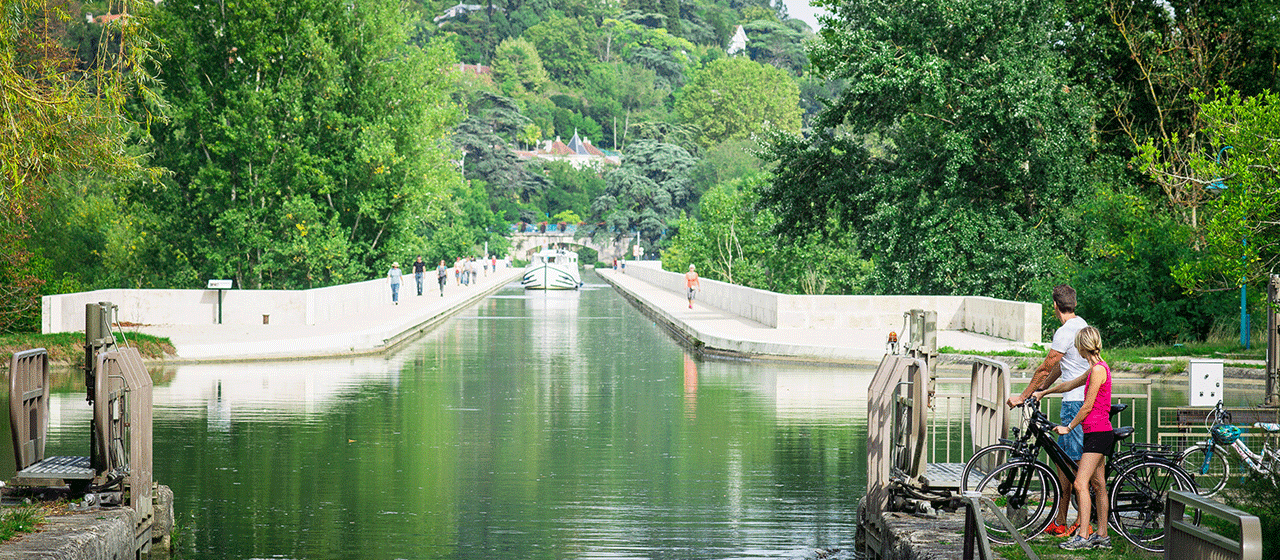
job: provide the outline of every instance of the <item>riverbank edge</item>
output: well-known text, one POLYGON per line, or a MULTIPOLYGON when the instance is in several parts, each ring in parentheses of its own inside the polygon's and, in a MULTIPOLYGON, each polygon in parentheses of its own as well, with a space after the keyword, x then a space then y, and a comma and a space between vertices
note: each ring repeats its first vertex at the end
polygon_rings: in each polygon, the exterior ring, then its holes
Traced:
POLYGON ((395 350, 425 335, 449 319, 487 297, 511 284, 522 276, 522 271, 511 270, 502 276, 510 276, 504 280, 490 283, 477 290, 469 291, 467 296, 434 313, 391 328, 371 336, 353 336, 352 339, 369 341, 365 344, 335 346, 324 342, 314 342, 308 346, 307 340, 326 341, 333 339, 329 335, 282 340, 299 349, 289 352, 227 356, 215 356, 204 358, 184 358, 180 356, 166 356, 162 359, 144 360, 147 365, 181 365, 188 364, 264 362, 305 360, 318 360, 341 357, 382 355, 395 350))
MULTIPOLYGON (((485 298, 517 281, 523 275, 522 271, 514 269, 503 274, 502 281, 482 285, 481 289, 467 292, 467 296, 452 303, 449 307, 371 335, 367 332, 353 332, 351 337, 341 345, 332 344, 333 335, 309 336, 278 340, 281 351, 269 354, 258 353, 235 356, 220 356, 188 358, 172 353, 156 357, 144 356, 142 361, 148 366, 160 366, 215 363, 271 362, 275 361, 316 360, 343 357, 381 355, 395 350, 425 335, 449 319, 485 298), (356 340, 362 340, 368 343, 352 345, 345 343, 356 340)), ((76 369, 84 366, 79 360, 50 360, 51 367, 62 369, 76 369)), ((145 325, 126 327, 125 338, 137 333, 161 336, 148 333, 145 325)), ((70 355, 79 357, 83 352, 83 347, 79 344, 70 355)), ((0 363, 0 372, 7 372, 10 363, 6 360, 0 363)))
POLYGON ((722 357, 800 363, 869 366, 877 365, 879 359, 860 356, 812 353, 794 345, 725 338, 702 332, 690 324, 675 317, 670 313, 619 282, 609 274, 597 275, 612 287, 643 314, 653 320, 681 341, 687 347, 700 354, 722 357))
MULTIPOLYGON (((876 366, 881 358, 847 357, 809 353, 807 349, 778 343, 765 343, 740 339, 732 340, 705 333, 619 282, 610 274, 597 275, 612 287, 643 314, 668 331, 686 347, 700 354, 719 357, 784 362, 855 366, 876 366)), ((980 357, 1008 363, 1011 372, 1031 372, 1040 364, 1041 357, 1012 357, 995 354, 939 354, 939 367, 958 371, 968 369, 980 357)), ((1174 370, 1174 364, 1129 363, 1123 362, 1112 365, 1115 372, 1143 378, 1176 377, 1185 373, 1174 370)), ((1265 369, 1226 366, 1224 370, 1224 378, 1236 380, 1265 380, 1265 369)))
MULTIPOLYGON (((135 510, 125 507, 100 509, 47 517, 38 532, 22 535, 0 544, 0 560, 95 560, 105 558, 133 558, 137 555, 134 528, 137 523, 135 510)), ((151 537, 152 557, 168 557, 174 525, 173 503, 174 497, 170 487, 158 484, 154 496, 155 506, 151 537)))

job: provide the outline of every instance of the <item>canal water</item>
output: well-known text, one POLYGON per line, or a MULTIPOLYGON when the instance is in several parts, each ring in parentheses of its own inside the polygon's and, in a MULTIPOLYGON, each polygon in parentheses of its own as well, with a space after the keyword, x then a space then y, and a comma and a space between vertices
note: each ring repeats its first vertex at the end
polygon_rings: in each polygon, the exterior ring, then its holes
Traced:
MULTIPOLYGON (((173 488, 181 557, 197 559, 301 558, 314 559, 628 559, 814 558, 834 548, 851 557, 857 503, 865 489, 865 402, 872 369, 702 360, 691 356, 667 334, 589 272, 586 287, 578 292, 525 292, 514 284, 465 311, 425 337, 388 356, 334 360, 179 366, 165 372, 155 388, 155 479, 173 488)), ((57 394, 49 454, 87 454, 89 412, 81 390, 57 394)))
MULTIPOLYGON (((874 369, 697 359, 589 271, 585 289, 574 292, 526 292, 514 284, 462 312, 428 335, 387 356, 326 360, 177 366, 156 373, 154 431, 156 480, 173 488, 180 559, 752 559, 852 558, 857 503, 866 487, 866 392, 874 369)), ((88 455, 89 414, 80 374, 63 373, 54 396, 48 455, 88 455)), ((1185 404, 1185 386, 1156 386, 1155 406, 1185 404)), ((0 467, 14 473, 11 446, 0 446, 0 467)))

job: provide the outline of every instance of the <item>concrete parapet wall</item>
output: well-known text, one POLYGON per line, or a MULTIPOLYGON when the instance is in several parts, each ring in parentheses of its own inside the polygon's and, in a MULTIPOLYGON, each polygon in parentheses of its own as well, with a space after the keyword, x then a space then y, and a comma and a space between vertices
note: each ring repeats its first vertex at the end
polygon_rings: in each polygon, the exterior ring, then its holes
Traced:
MULTIPOLYGON (((701 278, 702 291, 697 297, 699 302, 775 328, 814 329, 830 328, 899 331, 903 329, 903 313, 912 309, 932 310, 937 312, 938 328, 942 330, 964 330, 1020 342, 1037 343, 1041 341, 1041 304, 970 296, 932 296, 800 295, 780 294, 701 278)), ((659 261, 628 261, 625 273, 664 289, 683 294, 687 290, 683 274, 661 270, 659 261)))
MULTIPOLYGON (((224 325, 261 325, 265 314, 272 325, 316 325, 371 311, 390 300, 390 290, 385 278, 363 282, 306 290, 223 290, 222 321, 224 325)), ((143 324, 214 325, 218 323, 218 290, 147 289, 108 289, 88 292, 42 296, 42 333, 48 333, 84 331, 85 304, 103 301, 109 301, 119 306, 118 319, 123 322, 143 324)), ((403 293, 414 284, 413 274, 406 274, 401 289, 403 293)), ((435 278, 433 269, 430 281, 434 286, 435 278)))

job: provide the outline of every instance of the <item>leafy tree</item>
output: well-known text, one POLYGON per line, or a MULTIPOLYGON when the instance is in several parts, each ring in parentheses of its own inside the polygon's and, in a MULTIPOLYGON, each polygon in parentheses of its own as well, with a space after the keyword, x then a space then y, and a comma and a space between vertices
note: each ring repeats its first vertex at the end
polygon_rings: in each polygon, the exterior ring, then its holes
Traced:
POLYGON ((1181 258, 1173 270, 1173 276, 1184 289, 1195 291, 1228 289, 1264 280, 1280 266, 1280 168, 1276 162, 1280 160, 1280 94, 1268 92, 1247 98, 1231 88, 1221 87, 1211 101, 1206 95, 1195 95, 1205 126, 1201 133, 1212 145, 1231 147, 1222 161, 1215 153, 1185 152, 1168 159, 1151 142, 1144 146, 1142 157, 1145 167, 1163 183, 1173 183, 1186 190, 1197 189, 1205 192, 1207 198, 1201 220, 1195 226, 1194 252, 1181 258), (1182 173, 1184 159, 1189 173, 1182 173))
MULTIPOLYGON (((702 193, 717 185, 758 174, 763 171, 764 162, 756 154, 759 148, 758 143, 749 139, 731 139, 716 145, 706 150, 698 161, 691 175, 697 193, 702 193)), ((758 191, 755 196, 758 200, 758 191)))
POLYGON ((586 76, 589 65, 595 62, 591 54, 593 40, 588 31, 595 31, 592 23, 564 17, 553 17, 531 27, 524 32, 524 36, 536 46, 551 77, 562 84, 580 84, 586 76))
POLYGON ((1079 258, 1067 264, 1060 278, 1073 286, 1081 296, 1080 312, 1090 323, 1103 331, 1112 345, 1167 343, 1202 339, 1208 334, 1215 318, 1229 314, 1233 305, 1232 293, 1186 295, 1170 273, 1170 266, 1194 258, 1189 244, 1192 232, 1162 196, 1148 196, 1136 187, 1114 187, 1127 181, 1100 181, 1071 211, 1079 218, 1075 225, 1084 233, 1085 246, 1079 258))
MULTIPOLYGON (((564 212, 571 212, 579 216, 589 216, 592 201, 605 192, 605 181, 597 169, 587 168, 578 169, 568 162, 558 161, 532 160, 526 166, 526 170, 532 175, 545 177, 548 183, 546 188, 535 202, 539 215, 554 215, 564 212)), ((573 223, 583 221, 579 219, 573 223)))
POLYGON ((657 247, 667 227, 691 201, 691 183, 688 175, 694 163, 693 157, 685 150, 677 146, 650 141, 640 141, 634 143, 624 156, 620 167, 607 175, 605 193, 592 202, 591 213, 594 221, 604 223, 605 227, 594 234, 621 240, 636 231, 647 248, 657 247))
POLYGON ((494 78, 508 95, 514 95, 526 92, 540 92, 546 87, 549 77, 533 44, 521 38, 507 38, 498 45, 492 63, 492 71, 494 78))
POLYGON ((808 232, 795 237, 782 237, 773 232, 777 223, 777 216, 771 211, 758 209, 759 191, 767 185, 767 175, 755 174, 721 183, 706 193, 701 200, 699 218, 681 217, 671 246, 663 254, 663 265, 666 270, 683 271, 691 263, 700 265, 701 274, 709 278, 778 292, 814 294, 829 293, 853 294, 864 293, 873 270, 872 262, 860 259, 851 248, 857 244, 854 235, 833 223, 821 230, 808 232))
POLYGON ((407 44, 410 18, 391 0, 363 2, 355 7, 316 0, 281 3, 265 0, 248 0, 227 11, 210 4, 164 3, 159 9, 158 28, 168 39, 172 56, 162 68, 174 108, 172 121, 153 128, 159 162, 174 172, 170 181, 150 198, 158 214, 177 217, 163 235, 188 258, 201 276, 235 278, 238 286, 286 288, 315 286, 360 279, 381 271, 387 262, 423 246, 420 234, 426 224, 443 216, 451 185, 458 180, 451 152, 439 142, 461 115, 448 99, 453 74, 445 71, 455 60, 447 46, 437 40, 426 50, 407 44))
POLYGON ((762 174, 721 184, 707 192, 700 201, 700 219, 682 217, 677 224, 677 234, 670 248, 663 252, 663 265, 667 270, 678 271, 687 270, 687 264, 697 264, 700 268, 700 274, 710 279, 765 289, 768 285, 767 266, 770 256, 776 249, 776 242, 768 234, 776 219, 771 212, 755 213, 752 208, 757 197, 756 192, 765 179, 762 174))
POLYGON ((693 79, 679 94, 675 109, 686 120, 702 130, 700 141, 704 147, 732 138, 746 138, 762 131, 767 124, 787 131, 798 132, 800 124, 799 92, 797 86, 786 73, 776 68, 743 58, 727 58, 714 61, 695 75, 693 79))
POLYGON ((744 31, 748 37, 747 52, 751 59, 758 62, 771 65, 788 72, 795 77, 801 75, 806 67, 808 62, 804 48, 805 32, 775 20, 756 20, 743 25, 744 31))
POLYGON ((815 68, 827 77, 849 80, 849 88, 822 114, 812 138, 773 136, 771 150, 777 165, 776 178, 762 194, 762 204, 778 211, 780 234, 820 231, 833 222, 858 233, 858 251, 877 265, 872 288, 885 293, 964 293, 1014 298, 1034 295, 1036 279, 1048 276, 1054 265, 1058 246, 1074 247, 1075 234, 1061 226, 1062 208, 1070 207, 1085 176, 1092 117, 1088 97, 1063 83, 1068 61, 1055 50, 1066 25, 1052 0, 1006 0, 977 4, 953 0, 924 4, 901 1, 858 0, 833 6, 833 24, 824 28, 810 55, 815 68), (884 138, 884 144, 868 146, 865 138, 884 138))
POLYGON ((660 120, 665 112, 663 101, 670 97, 672 91, 667 87, 659 84, 656 73, 646 68, 615 62, 594 64, 584 85, 585 95, 593 101, 589 112, 602 127, 601 144, 616 149, 624 148, 629 138, 629 129, 633 120, 644 120, 648 115, 660 120))
MULTIPOLYGON (((685 39, 671 35, 664 28, 647 27, 633 21, 610 19, 602 23, 600 43, 604 50, 599 59, 605 62, 612 62, 618 57, 628 61, 633 60, 633 51, 639 48, 647 48, 662 53, 667 57, 677 62, 680 67, 679 75, 683 76, 697 62, 690 55, 697 50, 694 44, 685 39)), ((674 69, 660 71, 653 67, 647 65, 670 83, 676 83, 674 69)))
MULTIPOLYGON (((58 193, 59 178, 76 170, 120 177, 144 175, 147 164, 139 152, 128 149, 135 138, 134 119, 126 106, 131 99, 141 99, 147 109, 157 109, 149 71, 155 43, 148 21, 148 3, 132 0, 117 4, 131 16, 117 19, 101 32, 114 48, 97 50, 92 60, 80 60, 60 42, 65 29, 61 17, 62 7, 38 0, 13 0, 5 3, 0 21, 0 111, 4 132, 0 136, 0 243, 0 254, 5 255, 5 266, 0 267, 0 332, 32 329, 39 316, 39 300, 46 264, 31 250, 32 221, 58 193)), ((150 113, 142 112, 135 118, 146 121, 150 113)))

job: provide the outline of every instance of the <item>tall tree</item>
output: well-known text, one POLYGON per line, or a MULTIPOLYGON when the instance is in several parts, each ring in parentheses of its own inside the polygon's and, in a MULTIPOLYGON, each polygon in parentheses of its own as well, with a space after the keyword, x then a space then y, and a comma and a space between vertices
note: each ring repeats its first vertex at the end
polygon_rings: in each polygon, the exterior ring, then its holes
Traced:
POLYGON ((592 22, 562 17, 552 17, 527 29, 524 34, 536 47, 549 74, 559 83, 574 85, 579 84, 586 78, 588 66, 595 62, 592 53, 594 25, 592 22))
POLYGON ((530 42, 521 38, 508 38, 498 45, 492 63, 492 72, 494 79, 507 95, 516 95, 528 92, 540 92, 547 85, 549 78, 536 49, 530 42))
POLYGON ((234 4, 172 2, 162 3, 158 27, 169 40, 170 57, 162 69, 174 107, 173 121, 155 128, 160 163, 172 170, 172 180, 152 197, 156 209, 176 219, 166 233, 203 276, 235 278, 241 287, 304 287, 361 279, 384 268, 386 262, 422 245, 421 229, 447 209, 448 188, 459 176, 441 139, 461 114, 447 99, 453 75, 445 70, 455 61, 451 50, 438 40, 425 49, 406 44, 410 18, 394 0, 370 0, 347 4, 310 0, 282 3, 267 0, 250 0, 234 4))
POLYGON ((692 200, 691 182, 689 176, 695 160, 686 150, 677 146, 650 141, 639 141, 632 144, 620 167, 607 175, 605 193, 592 202, 591 212, 595 221, 606 225, 594 234, 619 239, 637 233, 646 248, 656 248, 670 223, 674 222, 692 200))
POLYGON ((999 0, 981 3, 953 0, 925 3, 891 0, 855 0, 834 5, 833 18, 810 53, 814 67, 826 77, 848 79, 849 86, 819 120, 811 139, 777 136, 772 147, 778 176, 762 194, 762 203, 778 211, 781 231, 795 235, 823 229, 833 219, 860 233, 859 251, 876 262, 876 290, 889 293, 964 293, 1028 298, 1053 266, 1056 244, 1072 244, 1075 237, 1060 224, 1060 209, 1069 206, 1084 179, 1093 113, 1087 93, 1065 82, 1067 60, 1056 50, 1067 26, 1055 0, 999 0))
POLYGON ((800 127, 799 88, 786 72, 770 65, 758 63, 746 58, 735 57, 715 60, 700 70, 678 96, 676 108, 685 121, 698 126, 702 132, 700 140, 703 146, 710 146, 728 139, 741 139, 762 132, 767 124, 786 131, 798 132, 800 127))
POLYGON ((156 109, 155 99, 150 96, 150 60, 156 42, 146 19, 148 2, 131 0, 117 3, 125 14, 100 29, 102 40, 111 44, 112 49, 99 49, 94 60, 80 60, 62 44, 64 6, 40 0, 12 0, 5 2, 0 22, 0 152, 0 250, 6 262, 0 269, 0 332, 30 329, 40 313, 38 296, 43 282, 39 264, 28 243, 34 214, 47 210, 51 185, 68 173, 81 171, 103 175, 128 176, 141 174, 146 164, 139 152, 128 149, 134 137, 133 122, 125 106, 138 93, 148 109, 156 109))
POLYGON ((1247 98, 1225 86, 1216 91, 1211 101, 1206 94, 1197 95, 1205 125, 1201 132, 1213 145, 1228 146, 1221 159, 1217 153, 1190 152, 1168 159, 1151 143, 1146 144, 1142 156, 1148 170, 1165 182, 1172 182, 1175 176, 1189 187, 1210 192, 1202 218, 1197 226, 1193 253, 1182 258, 1173 268, 1173 275, 1184 289, 1198 291, 1232 289, 1246 283, 1262 282, 1280 266, 1280 163, 1280 94, 1268 92, 1247 98))

